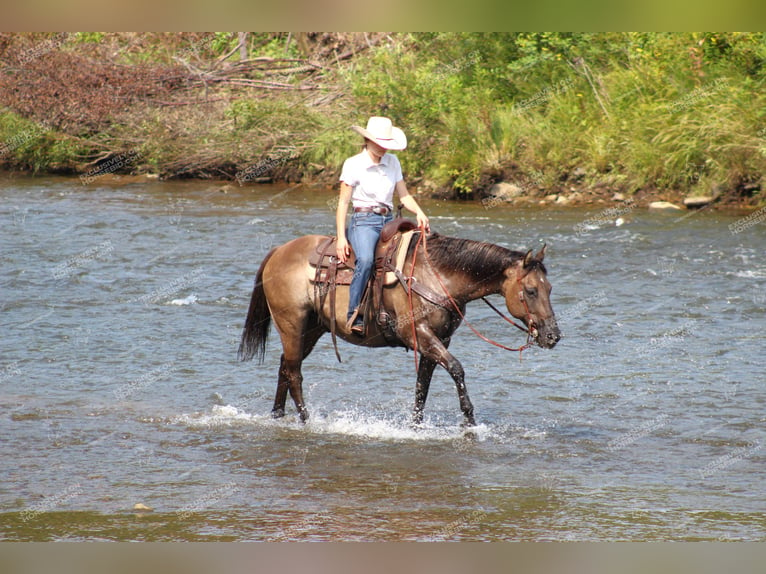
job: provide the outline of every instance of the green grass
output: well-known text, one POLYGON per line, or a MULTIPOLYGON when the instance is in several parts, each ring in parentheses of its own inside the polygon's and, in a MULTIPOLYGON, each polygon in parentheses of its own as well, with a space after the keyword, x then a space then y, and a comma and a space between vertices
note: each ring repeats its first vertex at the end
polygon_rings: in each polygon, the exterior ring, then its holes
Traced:
POLYGON ((40 124, 25 119, 12 112, 6 110, 0 112, 0 162, 22 169, 27 169, 35 173, 71 169, 76 162, 83 149, 76 139, 57 133, 44 124, 40 124))
MULTIPOLYGON (((101 149, 141 149, 141 168, 172 176, 200 161, 243 168, 272 154, 293 150, 301 157, 289 163, 310 174, 338 172, 344 159, 359 149, 360 138, 348 128, 354 123, 364 124, 370 115, 386 115, 406 131, 410 146, 399 155, 408 179, 421 179, 452 188, 457 196, 479 195, 494 178, 520 177, 539 185, 545 194, 578 170, 586 184, 610 186, 629 193, 645 187, 704 193, 715 187, 734 192, 745 183, 759 181, 766 170, 766 33, 451 33, 397 34, 345 61, 328 60, 312 79, 320 88, 310 93, 220 90, 210 97, 223 95, 232 99, 212 106, 136 107, 95 137, 102 146, 50 131, 15 146, 5 160, 39 171, 87 160, 101 149), (335 95, 328 104, 317 104, 323 95, 335 95)), ((178 52, 209 60, 236 46, 236 35, 221 32, 208 35, 117 35, 80 32, 67 50, 117 50, 122 61, 165 64, 178 52)), ((248 40, 252 55, 299 57, 297 44, 284 34, 251 33, 248 40)), ((35 125, 8 111, 0 113, 0 141, 8 141, 35 125)))
MULTIPOLYGON (((410 37, 393 46, 380 47, 357 63, 347 78, 361 115, 379 113, 389 115, 411 135, 411 146, 402 158, 409 172, 453 185, 458 193, 471 191, 481 180, 482 174, 497 172, 514 163, 548 185, 577 168, 585 169, 591 182, 611 181, 631 191, 645 186, 686 190, 716 183, 731 187, 760 178, 766 167, 763 132, 766 121, 765 79, 766 41, 760 34, 639 34, 553 35, 521 35, 491 36, 480 52, 477 35, 451 35, 448 39, 464 43, 446 58, 410 37)), ((439 44, 437 35, 431 37, 431 47, 439 44)))

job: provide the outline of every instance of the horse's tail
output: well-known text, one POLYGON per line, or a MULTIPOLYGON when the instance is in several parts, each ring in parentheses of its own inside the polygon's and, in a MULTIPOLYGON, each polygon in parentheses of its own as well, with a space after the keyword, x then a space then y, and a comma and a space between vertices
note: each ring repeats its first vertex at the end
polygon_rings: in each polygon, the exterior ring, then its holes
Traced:
POLYGON ((271 322, 271 316, 263 286, 263 273, 266 265, 276 249, 272 249, 264 259, 257 273, 247 316, 238 351, 238 359, 242 361, 248 361, 257 356, 258 363, 263 363, 266 345, 271 322))

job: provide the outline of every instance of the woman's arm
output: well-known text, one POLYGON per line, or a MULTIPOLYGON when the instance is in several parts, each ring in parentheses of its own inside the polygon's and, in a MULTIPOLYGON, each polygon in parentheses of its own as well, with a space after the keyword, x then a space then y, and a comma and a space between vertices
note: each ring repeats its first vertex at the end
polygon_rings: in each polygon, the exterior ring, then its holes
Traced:
POLYGON ((416 214, 418 226, 425 228, 426 232, 430 231, 429 219, 422 210, 415 199, 410 195, 404 182, 404 180, 400 180, 396 185, 395 189, 399 195, 402 203, 407 209, 416 214))
POLYGON ((340 182, 340 189, 339 200, 336 212, 336 232, 337 236, 336 255, 341 262, 345 262, 350 254, 350 247, 345 233, 347 212, 352 193, 352 187, 344 182, 340 182))

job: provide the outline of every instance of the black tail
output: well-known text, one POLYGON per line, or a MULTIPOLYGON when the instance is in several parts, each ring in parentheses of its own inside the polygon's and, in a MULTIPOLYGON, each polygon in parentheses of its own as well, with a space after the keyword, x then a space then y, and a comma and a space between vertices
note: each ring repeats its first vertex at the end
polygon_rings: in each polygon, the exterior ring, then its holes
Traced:
POLYGON ((271 321, 271 317, 263 286, 263 272, 266 264, 274 252, 272 249, 265 257, 257 273, 254 287, 238 353, 238 359, 242 361, 248 361, 257 356, 259 364, 263 362, 271 321))

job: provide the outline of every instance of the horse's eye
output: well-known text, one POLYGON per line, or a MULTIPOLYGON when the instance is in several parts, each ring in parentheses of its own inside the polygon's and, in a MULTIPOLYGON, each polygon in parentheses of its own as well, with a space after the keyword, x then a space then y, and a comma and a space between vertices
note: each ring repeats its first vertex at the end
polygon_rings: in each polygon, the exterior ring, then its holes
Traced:
POLYGON ((528 289, 525 289, 527 295, 531 297, 536 297, 537 295, 537 291, 536 289, 532 289, 526 288, 528 289))

